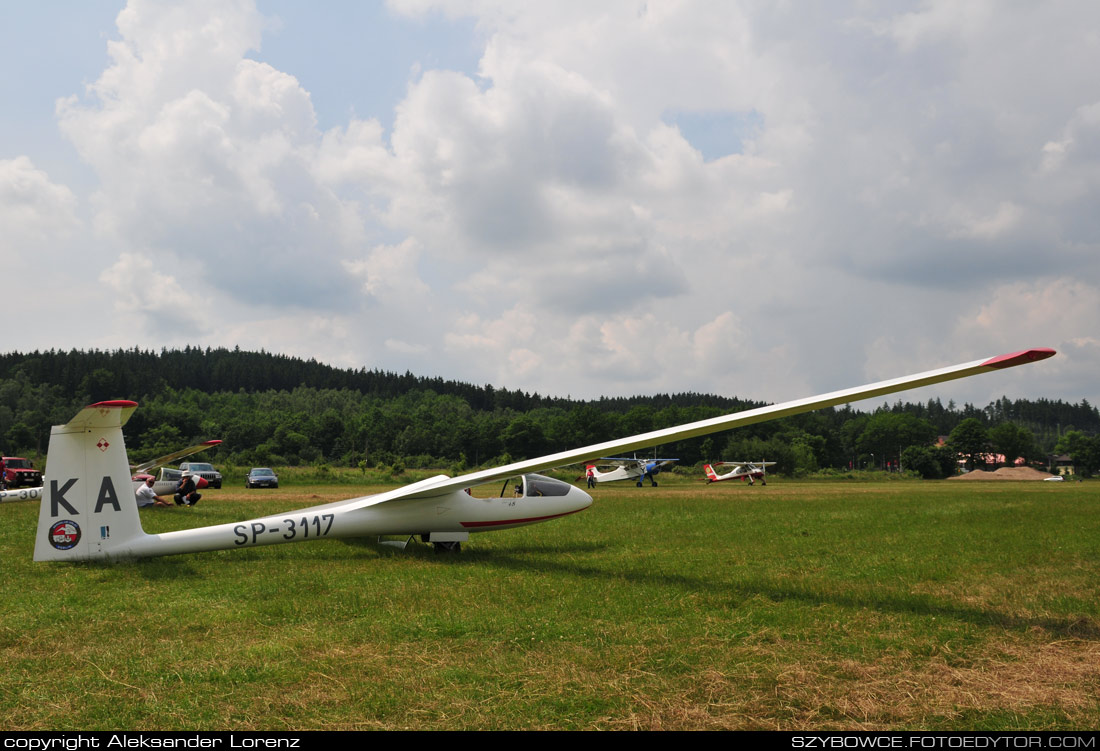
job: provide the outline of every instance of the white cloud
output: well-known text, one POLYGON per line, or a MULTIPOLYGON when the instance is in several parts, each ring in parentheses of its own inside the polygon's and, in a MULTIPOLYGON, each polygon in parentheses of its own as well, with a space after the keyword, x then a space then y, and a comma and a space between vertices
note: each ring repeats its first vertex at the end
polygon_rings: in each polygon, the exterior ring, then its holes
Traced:
MULTIPOLYGON (((1095 389, 1068 371, 1090 360, 1099 318, 1092 281, 1100 271, 1096 211, 1100 48, 1092 31, 1099 11, 1089 4, 1021 6, 919 2, 899 6, 633 2, 521 4, 483 0, 393 2, 401 24, 429 17, 469 18, 482 54, 477 73, 439 69, 425 59, 398 101, 321 133, 306 84, 264 59, 262 44, 267 22, 249 2, 131 3, 120 16, 108 63, 83 93, 58 102, 59 127, 100 180, 95 193, 75 195, 22 158, 0 162, 0 188, 17 197, 0 205, 0 226, 62 253, 80 236, 82 269, 111 270, 100 286, 133 276, 197 289, 203 310, 182 312, 139 290, 118 303, 116 318, 144 317, 146 336, 162 344, 186 343, 185 330, 212 344, 259 346, 343 364, 377 366, 570 395, 695 390, 776 400, 994 353, 997 349, 1059 342, 1068 352, 1059 389, 1095 389), (739 152, 709 161, 664 118, 667 112, 754 113, 739 152), (1036 328, 1012 306, 1022 298, 1038 312, 1060 297, 1070 313, 1036 328)), ((111 311, 123 287, 93 290, 111 311)), ((1038 373, 1019 386, 1051 396, 1038 373)), ((122 323, 98 340, 127 342, 122 323)), ((83 339, 42 345, 85 346, 83 339)))
MULTIPOLYGON (((959 319, 952 336, 959 341, 981 341, 1007 352, 1025 346, 1050 346, 1059 351, 1059 355, 1044 364, 1043 380, 1056 392, 1076 394, 1090 398, 1095 374, 1100 366, 1100 337, 1096 325, 1100 318, 1100 285, 1063 277, 1043 282, 1014 282, 994 289, 989 299, 974 312, 959 319)), ((1018 383, 1024 376, 1010 371, 1018 383)))
POLYGON ((211 302, 200 281, 189 281, 157 270, 149 258, 136 254, 122 253, 115 264, 100 274, 99 280, 111 290, 115 311, 131 325, 130 335, 142 340, 163 331, 171 331, 192 340, 203 340, 209 334, 211 302))
POLYGON ((365 293, 379 303, 400 308, 428 298, 430 294, 429 288, 420 278, 416 266, 420 252, 419 243, 411 238, 396 246, 378 246, 372 249, 364 259, 345 262, 345 267, 352 276, 363 278, 362 288, 365 293))
POLYGON ((6 251, 4 255, 9 272, 14 270, 13 265, 22 263, 22 254, 29 252, 47 252, 59 241, 69 236, 79 228, 81 224, 76 214, 77 204, 76 196, 66 186, 53 183, 45 172, 36 168, 28 157, 23 156, 8 160, 0 160, 0 231, 6 251))
POLYGON ((1019 224, 1022 218, 1022 209, 1017 205, 1007 201, 1000 204, 993 215, 978 217, 964 215, 965 211, 956 217, 957 227, 949 232, 949 236, 972 238, 986 240, 994 240, 1014 230, 1019 224))

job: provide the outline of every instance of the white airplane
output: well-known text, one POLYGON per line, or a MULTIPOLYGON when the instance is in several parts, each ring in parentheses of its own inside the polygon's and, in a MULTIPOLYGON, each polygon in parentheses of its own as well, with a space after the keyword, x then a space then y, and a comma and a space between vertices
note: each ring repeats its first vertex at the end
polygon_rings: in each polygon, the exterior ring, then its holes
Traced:
POLYGON ((585 465, 586 475, 590 469, 595 482, 610 482, 630 479, 636 481, 637 487, 642 487, 644 478, 648 478, 655 488, 658 484, 654 477, 664 469, 675 463, 679 459, 664 459, 656 458, 651 460, 640 458, 605 457, 598 460, 615 463, 615 468, 608 471, 600 471, 596 465, 592 464, 585 465))
POLYGON ((86 407, 65 425, 55 426, 51 432, 49 472, 45 500, 41 503, 34 555, 35 561, 55 561, 134 558, 212 551, 322 539, 387 535, 416 536, 440 550, 457 550, 471 533, 509 529, 568 516, 590 507, 593 498, 578 487, 533 473, 584 461, 587 457, 632 451, 804 412, 1024 364, 1053 356, 1054 350, 1042 348, 1018 352, 668 428, 453 477, 441 475, 385 492, 239 522, 156 534, 144 533, 132 495, 122 428, 138 404, 131 401, 107 401, 86 407), (475 486, 520 477, 517 497, 479 498, 467 492, 475 486))
POLYGON ((704 472, 709 483, 738 479, 748 481, 749 485, 753 485, 755 479, 760 479, 762 485, 766 485, 766 467, 776 465, 774 461, 763 461, 759 462, 718 462, 704 465, 704 472), (735 468, 728 473, 721 475, 717 474, 713 467, 727 467, 728 465, 735 468))
MULTIPOLYGON (((134 493, 147 478, 153 475, 148 474, 149 470, 161 468, 159 475, 155 477, 154 491, 158 496, 174 494, 181 475, 181 471, 168 468, 162 466, 220 444, 222 440, 210 440, 172 453, 132 467, 132 479, 134 493)), ((4 491, 0 491, 0 503, 19 501, 39 501, 43 496, 44 487, 36 487, 4 491)), ((207 486, 206 480, 196 477, 196 486, 200 489, 207 486)))

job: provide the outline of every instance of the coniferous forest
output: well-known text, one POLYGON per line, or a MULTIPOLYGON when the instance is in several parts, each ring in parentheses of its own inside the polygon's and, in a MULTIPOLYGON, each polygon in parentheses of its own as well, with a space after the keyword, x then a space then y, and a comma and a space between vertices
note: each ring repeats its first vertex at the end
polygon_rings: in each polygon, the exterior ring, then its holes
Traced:
MULTIPOLYGON (((762 405, 736 398, 689 393, 582 401, 378 370, 335 368, 318 362, 263 352, 189 347, 175 350, 53 351, 0 354, 0 447, 6 455, 43 456, 51 425, 67 422, 83 405, 109 399, 133 399, 141 404, 125 428, 131 460, 153 457, 201 440, 220 437, 225 444, 203 458, 243 465, 294 465, 323 463, 354 467, 401 463, 407 466, 465 468, 535 456, 762 405)), ((678 457, 683 464, 721 460, 776 460, 780 472, 797 474, 829 469, 905 467, 932 478, 949 474, 958 455, 976 459, 983 452, 999 453, 1044 463, 1051 452, 1071 453, 1080 471, 1100 470, 1100 412, 1086 401, 1074 404, 1058 400, 1001 400, 985 406, 897 402, 862 411, 848 407, 815 412, 659 447, 661 456, 678 457), (935 446, 940 436, 950 436, 947 448, 935 446)))

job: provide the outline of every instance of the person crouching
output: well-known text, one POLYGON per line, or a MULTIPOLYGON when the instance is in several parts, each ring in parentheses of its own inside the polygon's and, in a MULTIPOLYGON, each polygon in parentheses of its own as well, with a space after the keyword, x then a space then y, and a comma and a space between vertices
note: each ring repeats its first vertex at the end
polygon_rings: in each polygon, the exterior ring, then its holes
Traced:
MULTIPOLYGON (((199 484, 190 472, 185 472, 182 476, 176 490, 174 498, 176 505, 189 506, 195 506, 202 497, 197 491, 199 484)), ((204 481, 201 485, 205 485, 204 481)))

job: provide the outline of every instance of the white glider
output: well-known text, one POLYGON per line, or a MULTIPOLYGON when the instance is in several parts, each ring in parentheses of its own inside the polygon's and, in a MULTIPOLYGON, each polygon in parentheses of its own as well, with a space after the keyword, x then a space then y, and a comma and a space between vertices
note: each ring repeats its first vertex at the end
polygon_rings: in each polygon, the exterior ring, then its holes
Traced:
POLYGON ((144 533, 132 493, 121 428, 138 405, 131 401, 110 401, 88 406, 67 424, 53 427, 49 449, 49 475, 36 534, 34 560, 45 561, 133 558, 230 549, 322 539, 382 535, 418 535, 441 550, 454 550, 473 533, 513 528, 570 515, 591 506, 592 496, 569 484, 532 473, 546 469, 580 463, 595 457, 637 450, 831 406, 984 373, 1045 359, 1056 353, 1042 347, 1009 354, 641 434, 451 478, 445 474, 376 495, 360 497, 245 521, 158 534, 144 533), (521 476, 520 491, 517 497, 475 498, 466 491, 474 486, 521 476))

